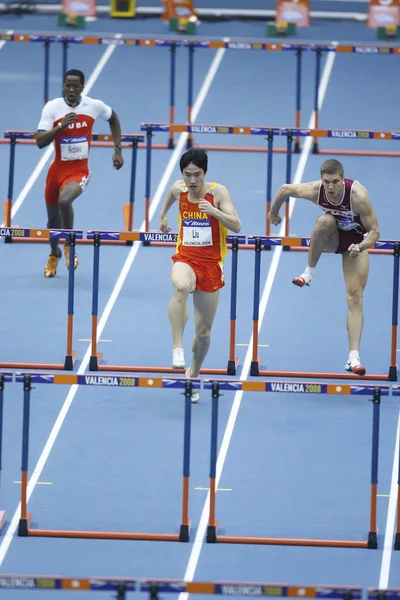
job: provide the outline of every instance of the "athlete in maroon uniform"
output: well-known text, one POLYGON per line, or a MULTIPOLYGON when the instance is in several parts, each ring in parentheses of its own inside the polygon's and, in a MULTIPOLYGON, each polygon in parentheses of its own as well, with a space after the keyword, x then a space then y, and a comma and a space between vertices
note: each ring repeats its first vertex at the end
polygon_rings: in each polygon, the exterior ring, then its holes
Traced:
POLYGON ((318 260, 324 250, 341 254, 348 306, 347 325, 349 344, 349 356, 345 369, 359 375, 365 375, 366 369, 361 365, 359 353, 363 322, 363 310, 362 306, 363 292, 367 282, 369 265, 368 252, 364 252, 378 241, 380 233, 376 216, 367 191, 359 182, 344 178, 343 164, 331 158, 321 165, 321 180, 303 184, 285 184, 279 189, 268 217, 274 225, 279 225, 282 219, 278 211, 287 197, 303 198, 312 201, 325 212, 318 218, 311 236, 307 267, 301 275, 293 279, 293 283, 299 287, 310 286, 318 260))

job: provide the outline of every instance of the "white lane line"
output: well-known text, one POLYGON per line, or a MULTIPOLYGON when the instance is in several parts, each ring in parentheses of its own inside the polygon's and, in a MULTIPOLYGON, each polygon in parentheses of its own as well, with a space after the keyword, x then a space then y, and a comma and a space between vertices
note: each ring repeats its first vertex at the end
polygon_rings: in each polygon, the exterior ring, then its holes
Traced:
MULTIPOLYGON (((209 492, 205 501, 195 539, 184 576, 184 581, 193 581, 203 545, 208 523, 210 495, 209 492)), ((226 458, 241 403, 243 392, 238 390, 235 395, 223 437, 217 461, 216 485, 218 489, 220 479, 226 458)), ((260 331, 279 264, 282 251, 282 246, 275 248, 260 302, 258 331, 260 331)), ((322 106, 335 60, 336 53, 328 53, 320 83, 319 94, 319 109, 322 106)), ((311 151, 313 138, 306 138, 293 181, 293 183, 301 182, 309 155, 311 151)), ((250 369, 252 357, 252 348, 253 336, 251 335, 248 348, 240 376, 241 381, 247 379, 250 369)), ((313 129, 315 122, 315 114, 313 110, 308 127, 313 129)), ((283 219, 278 236, 283 236, 285 229, 285 220, 283 219)), ((290 201, 290 217, 293 212, 295 204, 295 198, 290 201)), ((178 600, 187 600, 189 593, 181 593, 178 600)))
POLYGON ((380 572, 379 583, 379 589, 388 589, 389 583, 390 571, 393 547, 395 536, 395 529, 397 506, 397 484, 399 468, 400 425, 400 413, 399 415, 397 425, 397 429, 394 453, 392 473, 390 493, 385 533, 380 572))
MULTIPOLYGON (((47 148, 37 164, 22 190, 13 204, 12 208, 11 217, 13 219, 17 213, 35 183, 52 155, 54 151, 53 144, 47 147, 47 148)), ((83 95, 87 95, 91 90, 116 48, 116 45, 109 45, 98 62, 89 78, 82 94, 83 95)), ((113 37, 120 38, 122 34, 117 34, 113 37)), ((0 226, 0 227, 4 227, 4 222, 0 226)), ((38 122, 40 116, 38 113, 38 122)))
MULTIPOLYGON (((48 458, 79 387, 73 384, 70 389, 64 403, 56 420, 43 450, 31 475, 27 490, 27 500, 29 501, 45 466, 48 458)), ((99 339, 107 323, 109 317, 140 247, 140 243, 135 242, 128 255, 109 298, 99 322, 97 337, 99 339)), ((150 208, 151 219, 153 217, 163 196, 174 169, 187 140, 188 135, 184 133, 180 137, 159 184, 150 208)), ((220 48, 213 59, 193 108, 193 121, 195 121, 205 99, 226 51, 220 48)), ((0 567, 3 562, 18 527, 21 509, 20 502, 13 516, 10 524, 2 539, 0 546, 0 567)), ((88 365, 92 347, 89 345, 77 374, 83 374, 88 365)), ((145 222, 139 227, 142 232, 145 228, 145 222)))

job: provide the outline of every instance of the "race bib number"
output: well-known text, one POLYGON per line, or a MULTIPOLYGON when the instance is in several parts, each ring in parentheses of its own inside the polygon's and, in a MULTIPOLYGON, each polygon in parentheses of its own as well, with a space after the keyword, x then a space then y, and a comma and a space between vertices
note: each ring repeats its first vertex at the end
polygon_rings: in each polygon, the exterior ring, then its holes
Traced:
POLYGON ((82 136, 78 137, 62 137, 60 142, 61 156, 62 161, 82 160, 88 158, 89 149, 88 140, 87 136, 82 136))
POLYGON ((182 221, 183 231, 183 246, 212 246, 212 231, 210 219, 201 220, 185 219, 182 221))
POLYGON ((355 223, 351 217, 337 217, 336 216, 338 229, 342 230, 343 231, 348 231, 354 229, 355 229, 359 226, 356 222, 355 223))

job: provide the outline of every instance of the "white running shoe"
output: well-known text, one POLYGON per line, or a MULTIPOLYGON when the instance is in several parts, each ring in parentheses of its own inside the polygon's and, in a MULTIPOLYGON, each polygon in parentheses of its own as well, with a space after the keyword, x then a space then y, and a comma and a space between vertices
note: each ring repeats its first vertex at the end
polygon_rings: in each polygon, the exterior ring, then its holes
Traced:
POLYGON ((292 283, 298 287, 309 286, 311 285, 312 277, 313 276, 308 273, 304 272, 299 276, 293 278, 292 283))
POLYGON ((359 358, 355 358, 351 359, 349 358, 345 366, 346 371, 348 371, 360 376, 364 376, 366 373, 366 367, 362 366, 359 358))
POLYGON ((175 348, 174 350, 173 348, 172 361, 172 368, 177 369, 181 369, 185 368, 185 361, 183 348, 175 348))
MULTIPOLYGON (((198 403, 200 399, 200 390, 198 389, 192 389, 191 402, 194 403, 198 403)), ((186 370, 185 375, 187 379, 188 379, 192 378, 190 376, 190 367, 186 370)))

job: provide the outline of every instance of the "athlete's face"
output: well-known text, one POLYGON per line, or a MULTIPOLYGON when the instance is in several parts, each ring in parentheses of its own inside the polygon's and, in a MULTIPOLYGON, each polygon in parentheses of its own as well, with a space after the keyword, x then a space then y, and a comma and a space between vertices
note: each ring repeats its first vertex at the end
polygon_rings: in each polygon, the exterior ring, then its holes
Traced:
POLYGON ((64 91, 65 98, 67 99, 68 103, 72 104, 77 103, 80 98, 83 88, 80 77, 75 75, 68 75, 65 79, 63 87, 64 91))
POLYGON ((196 194, 200 193, 204 184, 205 174, 203 170, 192 163, 183 169, 183 179, 191 194, 196 194))
POLYGON ((328 174, 324 173, 321 177, 321 179, 327 198, 331 200, 334 200, 342 196, 343 192, 343 177, 337 173, 332 174, 328 174))

